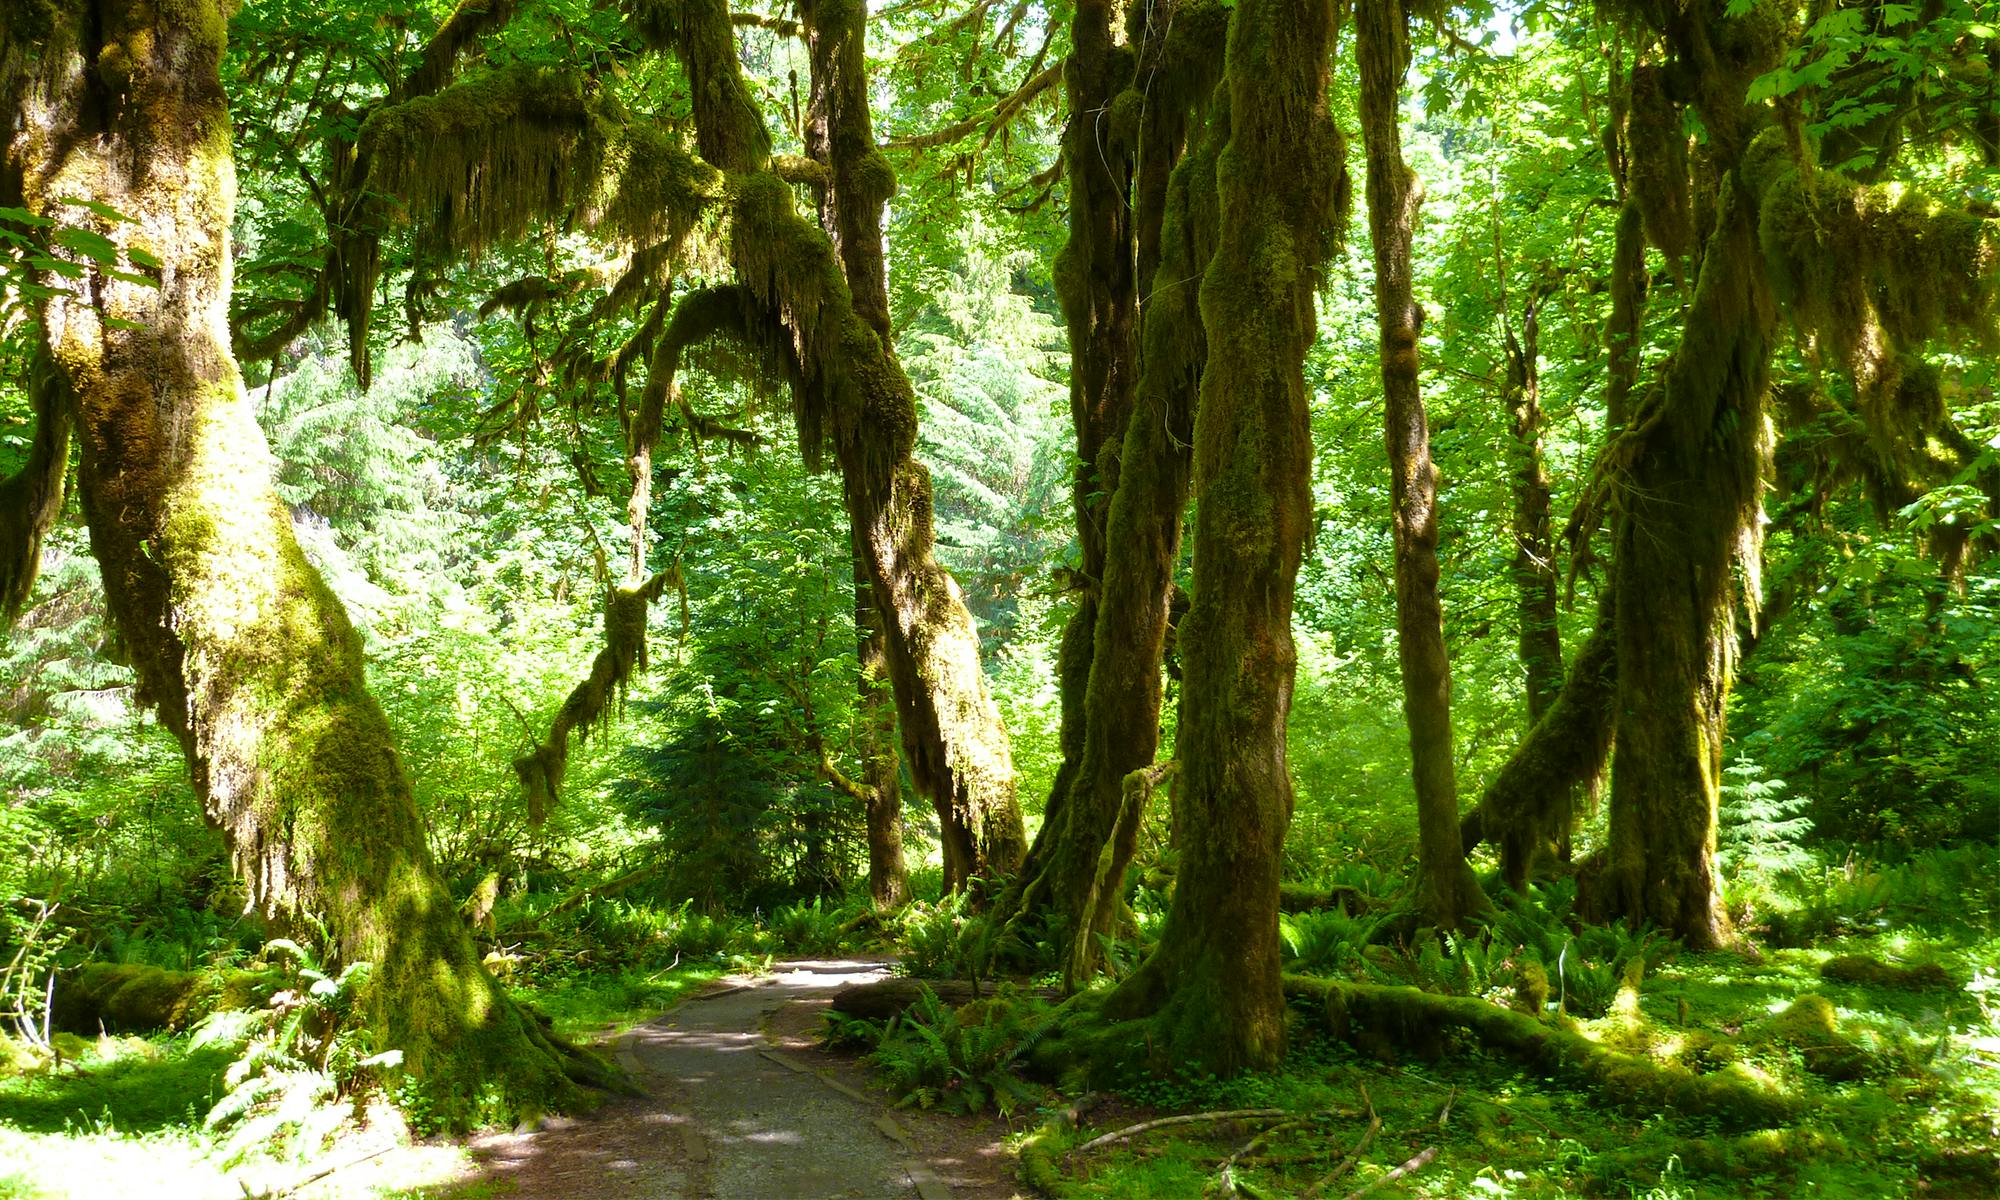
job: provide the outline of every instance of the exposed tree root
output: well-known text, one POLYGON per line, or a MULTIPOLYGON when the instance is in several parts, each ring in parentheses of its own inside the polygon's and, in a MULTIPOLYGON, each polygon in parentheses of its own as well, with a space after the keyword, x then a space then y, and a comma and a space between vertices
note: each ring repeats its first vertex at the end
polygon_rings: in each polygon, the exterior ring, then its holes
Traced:
POLYGON ((1442 1051, 1445 1031, 1458 1028, 1474 1035, 1489 1050, 1505 1054, 1535 1068, 1568 1077, 1618 1104, 1653 1110, 1671 1108, 1737 1127, 1765 1127, 1788 1121, 1797 1108, 1791 1100, 1746 1077, 1725 1071, 1704 1075, 1611 1050, 1580 1034, 1474 998, 1435 995, 1412 988, 1359 984, 1288 975, 1284 989, 1290 998, 1320 1005, 1328 1032, 1366 1050, 1381 1052, 1397 1048, 1429 1054, 1442 1051))

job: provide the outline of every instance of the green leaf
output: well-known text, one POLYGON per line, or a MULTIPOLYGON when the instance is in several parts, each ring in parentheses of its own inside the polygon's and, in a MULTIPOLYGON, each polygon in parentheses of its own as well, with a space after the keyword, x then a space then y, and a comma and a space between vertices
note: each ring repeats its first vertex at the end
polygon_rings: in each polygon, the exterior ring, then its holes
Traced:
POLYGON ((54 221, 21 208, 11 207, 0 207, 0 221, 6 221, 21 225, 39 227, 53 226, 54 221))

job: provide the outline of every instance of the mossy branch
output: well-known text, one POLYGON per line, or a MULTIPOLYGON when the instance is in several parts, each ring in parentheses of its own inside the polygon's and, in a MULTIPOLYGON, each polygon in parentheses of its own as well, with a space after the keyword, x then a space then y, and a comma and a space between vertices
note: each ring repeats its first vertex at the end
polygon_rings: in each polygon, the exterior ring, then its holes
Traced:
POLYGON ((605 645, 594 660, 590 674, 567 697, 542 744, 513 763, 528 804, 531 824, 539 826, 549 810, 559 799, 572 732, 581 738, 607 721, 614 705, 621 706, 631 676, 646 666, 645 626, 648 607, 673 581, 674 572, 661 572, 637 587, 616 587, 607 592, 604 621, 605 645))
POLYGON ((1409 987, 1361 984, 1287 975, 1283 988, 1290 999, 1317 1004, 1328 1032, 1365 1050, 1439 1052, 1447 1030, 1462 1030, 1476 1037, 1486 1050, 1511 1057, 1527 1066, 1581 1082, 1612 1103, 1650 1111, 1669 1109, 1714 1119, 1718 1124, 1738 1128, 1770 1127, 1789 1121, 1797 1112, 1796 1102, 1746 1076, 1724 1071, 1705 1075, 1609 1049, 1580 1034, 1477 998, 1437 995, 1409 987))

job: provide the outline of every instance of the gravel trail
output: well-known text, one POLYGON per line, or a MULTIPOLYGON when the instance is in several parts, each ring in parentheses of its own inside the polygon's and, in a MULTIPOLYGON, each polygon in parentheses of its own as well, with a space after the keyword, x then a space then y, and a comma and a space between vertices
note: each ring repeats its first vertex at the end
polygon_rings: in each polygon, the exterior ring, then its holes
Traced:
POLYGON ((772 1014, 793 1001, 824 998, 844 985, 886 977, 883 963, 858 960, 808 960, 780 963, 774 975, 729 980, 651 1023, 634 1028, 615 1043, 618 1058, 648 1095, 612 1104, 586 1119, 554 1121, 531 1133, 490 1135, 472 1144, 483 1167, 479 1182, 507 1181, 515 1186, 501 1195, 546 1200, 950 1200, 953 1193, 928 1166, 905 1127, 884 1113, 880 1101, 768 1043, 762 1029, 772 1014))

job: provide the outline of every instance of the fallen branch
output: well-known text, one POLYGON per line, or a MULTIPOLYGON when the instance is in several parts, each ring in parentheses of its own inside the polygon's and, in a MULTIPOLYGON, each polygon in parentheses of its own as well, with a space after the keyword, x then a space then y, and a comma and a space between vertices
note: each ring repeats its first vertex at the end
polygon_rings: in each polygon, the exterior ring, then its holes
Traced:
POLYGON ((1235 1177, 1235 1169, 1239 1163, 1263 1148, 1268 1141, 1280 1133, 1289 1131, 1308 1124, 1324 1113, 1281 1123, 1266 1129, 1252 1137, 1225 1159, 1218 1169, 1219 1185, 1223 1196, 1238 1195, 1248 1190, 1247 1186, 1241 1185, 1235 1177))
POLYGON ((1191 1124, 1210 1123, 1227 1120, 1243 1120, 1284 1118, 1290 1115, 1286 1110, 1273 1108, 1258 1109, 1222 1110, 1166 1117, 1138 1123, 1093 1139, 1071 1151, 1071 1155, 1082 1154, 1156 1129, 1191 1124))
POLYGON ((1360 1089, 1369 1120, 1363 1134, 1349 1154, 1327 1175, 1302 1194, 1301 1200, 1314 1200, 1324 1190, 1352 1169, 1371 1145, 1383 1124, 1363 1084, 1360 1089))
POLYGON ((1432 1161, 1438 1155, 1438 1147, 1432 1146, 1425 1149, 1393 1170, 1347 1195, 1344 1200, 1357 1200, 1383 1185, 1413 1173, 1432 1161))

